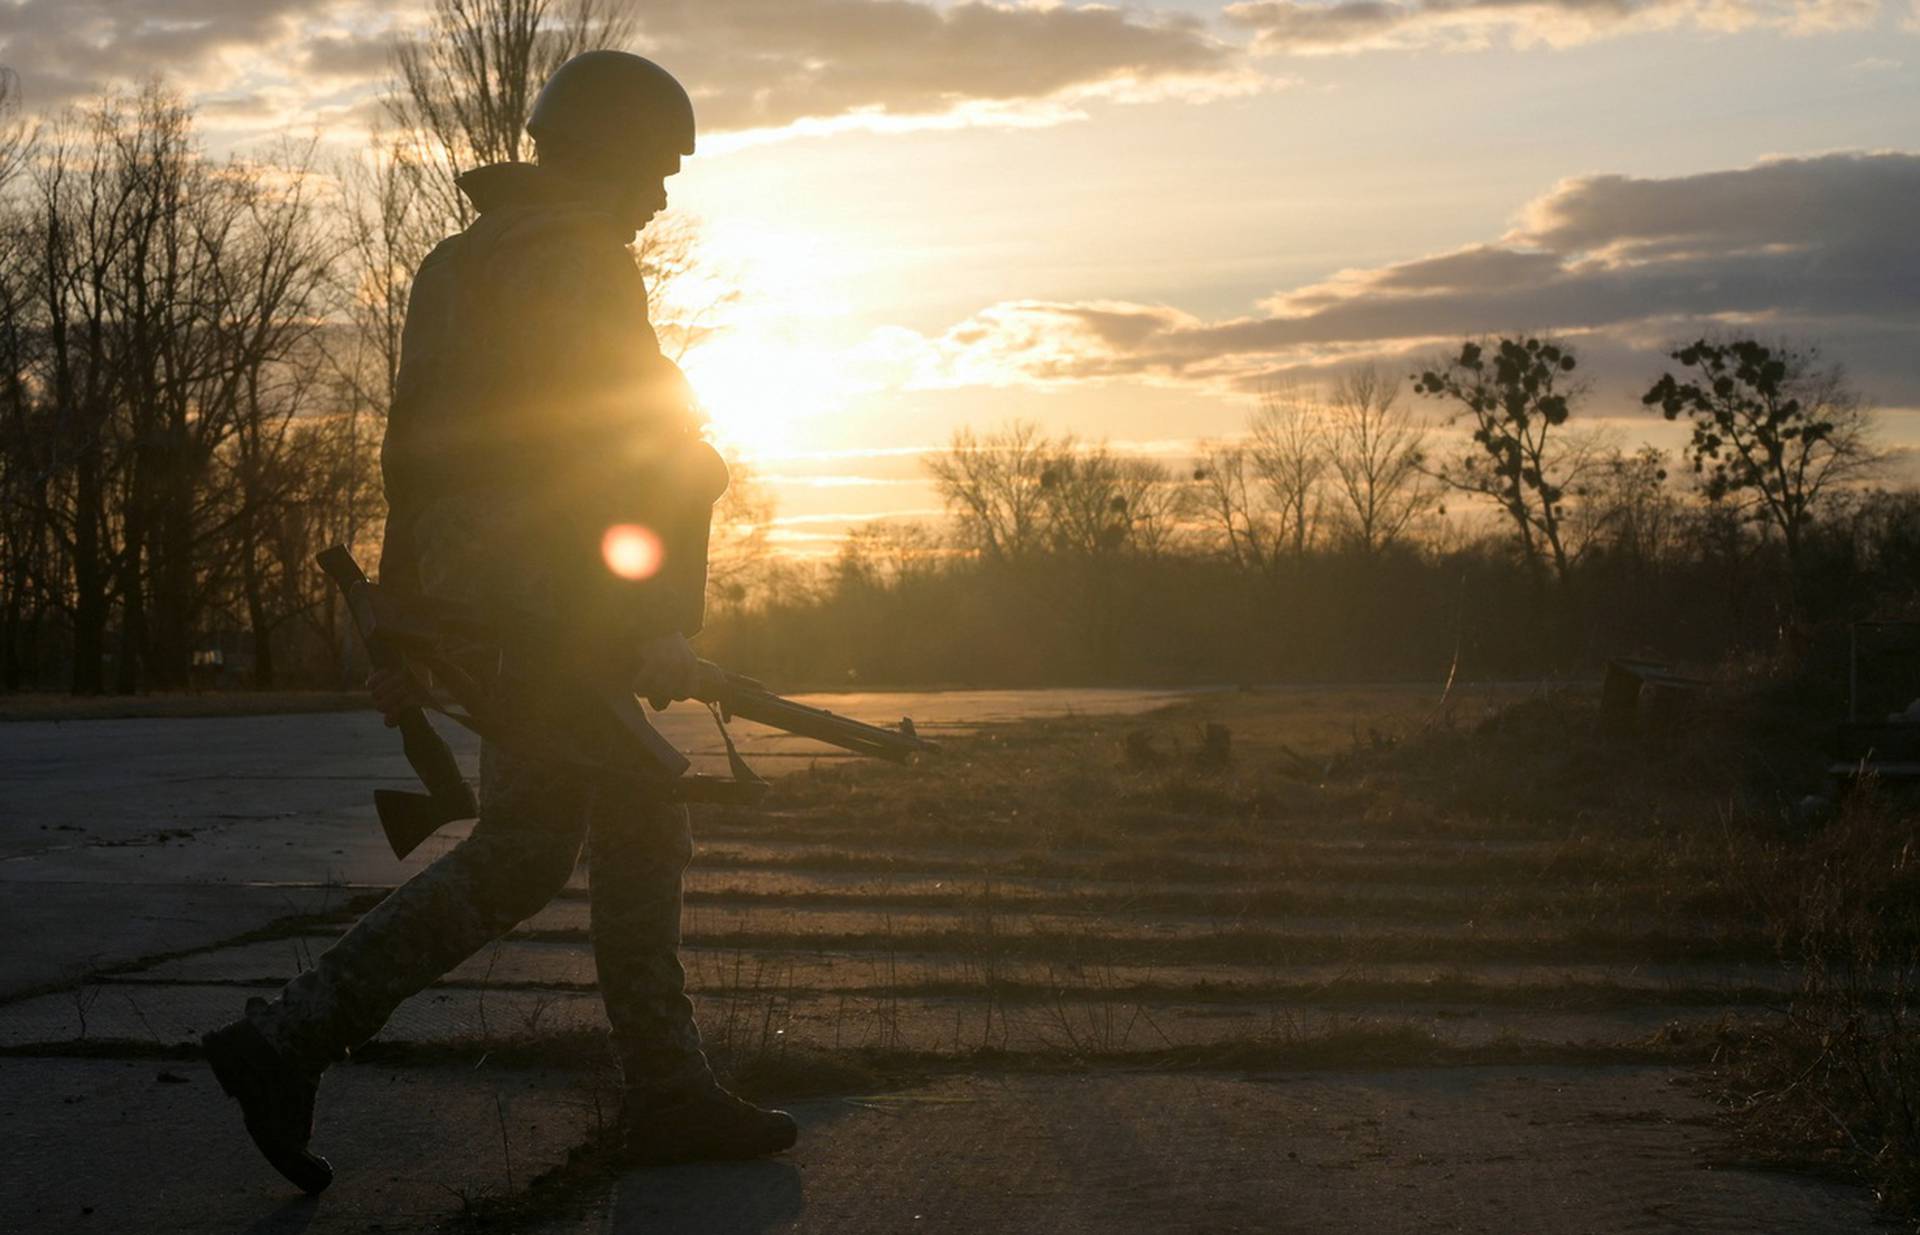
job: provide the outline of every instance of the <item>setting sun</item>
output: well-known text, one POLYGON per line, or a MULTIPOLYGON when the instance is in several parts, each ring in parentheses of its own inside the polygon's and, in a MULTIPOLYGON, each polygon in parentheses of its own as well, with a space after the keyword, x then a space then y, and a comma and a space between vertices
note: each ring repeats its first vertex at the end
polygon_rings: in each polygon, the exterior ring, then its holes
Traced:
POLYGON ((682 363, 717 441, 751 459, 793 448, 804 435, 804 425, 844 404, 849 385, 835 367, 836 355, 823 349, 809 349, 744 330, 717 338, 691 351, 682 363))

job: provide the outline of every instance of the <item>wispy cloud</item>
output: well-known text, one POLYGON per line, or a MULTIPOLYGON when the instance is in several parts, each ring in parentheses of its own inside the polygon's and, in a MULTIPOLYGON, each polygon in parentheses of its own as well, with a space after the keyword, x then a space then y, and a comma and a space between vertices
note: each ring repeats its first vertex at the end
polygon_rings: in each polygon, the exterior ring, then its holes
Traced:
POLYGON ((1104 5, 966 3, 941 5, 910 0, 670 0, 638 8, 644 40, 663 63, 685 66, 704 125, 725 131, 836 127, 900 128, 981 123, 1052 123, 1075 115, 1074 107, 1096 98, 1123 101, 1177 97, 1206 99, 1257 88, 1262 80, 1247 69, 1238 48, 1212 34, 1202 20, 1188 15, 1147 16, 1104 5))
POLYGON ((1255 50, 1269 54, 1324 55, 1387 49, 1430 48, 1476 49, 1498 44, 1564 47, 1627 34, 1684 28, 1717 32, 1770 29, 1808 35, 1871 25, 1883 10, 1883 0, 1334 0, 1328 4, 1295 0, 1249 0, 1226 6, 1227 22, 1253 33, 1255 50))
POLYGON ((775 527, 794 528, 817 525, 842 525, 889 519, 933 518, 943 515, 946 511, 939 507, 914 507, 870 512, 835 512, 780 516, 770 521, 775 527))

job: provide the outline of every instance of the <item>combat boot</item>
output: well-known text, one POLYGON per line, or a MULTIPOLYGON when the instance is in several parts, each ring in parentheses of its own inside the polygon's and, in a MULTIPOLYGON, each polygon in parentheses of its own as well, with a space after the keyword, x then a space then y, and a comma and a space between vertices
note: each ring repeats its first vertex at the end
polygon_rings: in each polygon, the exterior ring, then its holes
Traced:
POLYGON ((308 1151, 318 1080, 289 1063, 251 1020, 245 1017, 203 1036, 202 1043, 207 1059, 222 1089, 240 1104, 246 1129, 267 1161, 290 1182, 308 1194, 318 1194, 330 1184, 334 1174, 327 1160, 308 1151))
POLYGON ((699 1161, 744 1160, 775 1154, 792 1147, 797 1138, 797 1124, 785 1111, 762 1109, 729 1092, 710 1078, 686 1090, 662 1095, 628 1094, 622 1116, 625 1161, 637 1167, 699 1161))

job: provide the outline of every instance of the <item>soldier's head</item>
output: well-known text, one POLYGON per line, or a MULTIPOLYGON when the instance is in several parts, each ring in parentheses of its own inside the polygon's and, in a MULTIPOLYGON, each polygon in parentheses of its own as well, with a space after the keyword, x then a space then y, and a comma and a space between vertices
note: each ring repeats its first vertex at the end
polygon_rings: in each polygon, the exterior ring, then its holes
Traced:
POLYGON ((695 152, 694 112, 688 95, 673 76, 654 62, 630 53, 602 50, 583 53, 565 62, 540 91, 527 123, 541 165, 579 183, 624 224, 630 223, 636 232, 668 202, 664 181, 679 170, 681 158, 695 152))

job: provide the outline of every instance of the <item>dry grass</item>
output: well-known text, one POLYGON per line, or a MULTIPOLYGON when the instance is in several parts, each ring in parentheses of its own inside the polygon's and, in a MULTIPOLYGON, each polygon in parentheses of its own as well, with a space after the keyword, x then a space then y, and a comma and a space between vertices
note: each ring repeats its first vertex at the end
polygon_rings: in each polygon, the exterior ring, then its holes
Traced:
POLYGON ((1888 1211, 1911 1220, 1920 1214, 1920 854, 1913 799, 1869 783, 1848 799, 1834 819, 1803 843, 1778 845, 1758 857, 1749 870, 1756 897, 1765 906, 1784 954, 1798 958, 1802 977, 1786 1017, 1726 1055, 1721 1072, 1745 1143, 1762 1159, 1844 1174, 1870 1183, 1888 1211))
MULTIPOLYGON (((1435 711, 1431 700, 1385 693, 1208 697, 1142 718, 1083 718, 989 730, 920 770, 827 764, 778 785, 778 817, 757 839, 807 847, 807 853, 738 853, 741 868, 947 875, 976 886, 989 879, 1048 878, 1069 889, 1020 908, 1079 906, 1089 927, 1071 936, 965 922, 946 932, 810 938, 815 947, 963 952, 981 960, 975 998, 1052 1009, 1062 1053, 1091 1059, 1140 1051, 1141 1022, 1173 992, 1077 980, 1050 991, 1003 976, 1015 962, 1069 956, 1097 964, 1353 962, 1355 976, 1316 993, 1274 982, 1263 989, 1280 1022, 1289 1004, 1372 998, 1414 1007, 1416 992, 1366 980, 1365 963, 1421 959, 1456 967, 1448 987, 1466 1004, 1547 1007, 1583 999, 1570 983, 1493 987, 1473 967, 1494 960, 1681 965, 1740 959, 1799 974, 1792 996, 1703 984, 1670 992, 1671 1002, 1723 1009, 1745 1002, 1775 1009, 1756 1029, 1714 1032, 1703 1021, 1674 1031, 1696 1044, 1707 1040, 1749 1150, 1772 1160, 1839 1170, 1875 1185, 1891 1212, 1912 1215, 1920 1195, 1920 1051, 1911 992, 1920 972, 1920 872, 1911 807, 1870 793, 1814 835, 1794 823, 1790 803, 1823 783, 1821 741, 1833 718, 1831 692, 1769 667, 1706 694, 1671 729, 1627 739, 1604 737, 1593 691, 1552 692, 1435 711), (1206 937, 1146 940, 1110 929, 1123 915, 1218 912, 1238 903, 1234 924, 1206 937), (1202 761, 1206 725, 1230 727, 1235 758, 1224 768, 1202 761), (1423 935, 1418 928, 1455 914, 1496 928, 1470 938, 1423 935), (1349 923, 1347 935, 1303 932, 1297 923, 1317 918, 1349 923)), ((794 938, 736 932, 726 942, 744 950, 806 945, 794 938)), ((1340 1057, 1340 1035, 1316 1035, 1318 1059, 1340 1057)), ((1619 995, 1586 990, 1595 1007, 1619 995)))

